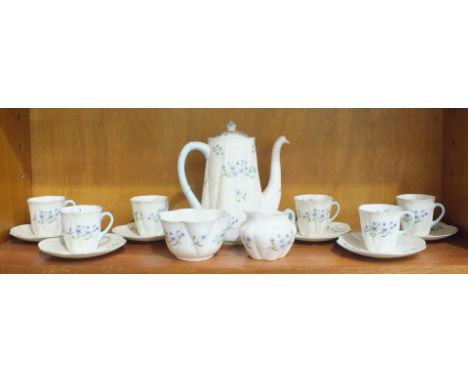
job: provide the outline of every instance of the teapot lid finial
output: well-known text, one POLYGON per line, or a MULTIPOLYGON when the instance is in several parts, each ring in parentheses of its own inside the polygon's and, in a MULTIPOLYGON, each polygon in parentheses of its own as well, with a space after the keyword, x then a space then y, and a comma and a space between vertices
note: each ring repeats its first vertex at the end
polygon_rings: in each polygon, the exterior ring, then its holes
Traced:
POLYGON ((221 134, 219 137, 234 137, 232 136, 239 137, 247 137, 249 136, 245 133, 241 131, 237 130, 237 126, 235 122, 231 120, 227 123, 227 130, 222 133, 221 134))
POLYGON ((228 122, 227 126, 227 130, 230 132, 234 132, 236 130, 237 126, 235 122, 231 120, 231 121, 228 122))

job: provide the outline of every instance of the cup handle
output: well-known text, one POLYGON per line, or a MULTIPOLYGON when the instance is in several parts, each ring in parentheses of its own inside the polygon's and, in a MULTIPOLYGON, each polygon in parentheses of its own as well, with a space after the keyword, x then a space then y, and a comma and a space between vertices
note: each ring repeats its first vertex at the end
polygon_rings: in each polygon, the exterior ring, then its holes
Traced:
POLYGON ((438 207, 441 209, 441 213, 440 214, 436 220, 432 221, 431 228, 433 227, 440 222, 440 221, 445 214, 445 207, 440 203, 435 203, 435 205, 434 209, 438 207))
POLYGON ((403 211, 403 212, 401 217, 408 216, 410 217, 410 222, 404 230, 400 230, 399 233, 400 235, 404 235, 408 233, 407 232, 411 230, 414 224, 415 220, 414 213, 408 210, 403 211))
POLYGON ((331 208, 334 204, 335 205, 337 210, 336 211, 336 212, 332 218, 330 218, 330 222, 334 221, 340 212, 341 206, 340 208, 340 204, 336 201, 333 201, 331 204, 331 208))
POLYGON ((288 208, 283 211, 288 214, 288 217, 291 222, 294 223, 296 222, 296 217, 294 211, 291 209, 288 208))
POLYGON ((72 200, 66 200, 64 203, 65 208, 67 205, 76 206, 76 202, 72 200))
POLYGON ((100 240, 105 236, 113 225, 114 219, 113 215, 109 212, 103 212, 101 215, 101 222, 105 216, 109 217, 110 221, 108 225, 100 234, 100 240))

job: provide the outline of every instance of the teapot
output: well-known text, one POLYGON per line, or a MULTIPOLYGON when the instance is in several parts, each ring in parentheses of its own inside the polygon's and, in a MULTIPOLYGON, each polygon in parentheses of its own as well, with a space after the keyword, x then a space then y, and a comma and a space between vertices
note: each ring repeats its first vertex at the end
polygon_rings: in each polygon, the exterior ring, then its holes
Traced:
POLYGON ((224 243, 229 244, 240 244, 239 233, 239 227, 246 218, 245 211, 262 210, 277 210, 279 206, 281 197, 281 175, 280 154, 282 145, 290 142, 283 136, 279 137, 274 144, 272 152, 270 178, 266 188, 262 193, 258 170, 255 139, 242 132, 238 131, 234 122, 230 121, 227 125, 227 130, 218 136, 209 138, 208 144, 201 142, 190 142, 185 145, 179 155, 178 162, 178 177, 183 192, 192 208, 217 209, 227 212, 231 217, 225 233, 224 243), (188 155, 192 150, 198 150, 206 157, 206 163, 201 203, 193 193, 188 183, 185 172, 185 162, 188 155))

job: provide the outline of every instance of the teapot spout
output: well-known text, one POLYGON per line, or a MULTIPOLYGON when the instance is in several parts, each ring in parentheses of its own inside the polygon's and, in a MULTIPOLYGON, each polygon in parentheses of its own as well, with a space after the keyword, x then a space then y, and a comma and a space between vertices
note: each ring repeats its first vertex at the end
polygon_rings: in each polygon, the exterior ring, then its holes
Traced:
POLYGON ((276 141, 273 147, 272 153, 270 175, 269 181, 267 186, 265 190, 263 191, 261 201, 262 199, 262 210, 277 210, 279 206, 281 198, 281 168, 280 157, 281 149, 284 143, 290 143, 284 136, 280 136, 276 141))

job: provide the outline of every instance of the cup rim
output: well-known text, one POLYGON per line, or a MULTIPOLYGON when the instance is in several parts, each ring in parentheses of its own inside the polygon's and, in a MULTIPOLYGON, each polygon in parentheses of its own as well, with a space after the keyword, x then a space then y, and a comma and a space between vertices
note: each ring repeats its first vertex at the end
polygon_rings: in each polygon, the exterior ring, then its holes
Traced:
POLYGON ((435 201, 436 197, 432 195, 424 194, 401 194, 396 197, 398 201, 398 199, 399 199, 407 201, 435 201))
POLYGON ((61 209, 61 214, 64 215, 82 215, 100 213, 103 211, 102 207, 98 205, 78 205, 74 206, 68 206, 61 209))
POLYGON ((297 195, 293 198, 297 201, 301 201, 308 202, 313 201, 317 202, 332 201, 334 200, 332 196, 324 194, 300 194, 302 195, 297 195))
POLYGON ((280 217, 285 217, 289 219, 289 217, 288 212, 279 210, 248 210, 244 212, 249 216, 253 216, 257 215, 271 218, 280 217))
POLYGON ((37 196, 31 197, 27 199, 27 203, 32 204, 50 203, 54 202, 65 201, 66 197, 65 196, 51 195, 47 195, 43 196, 37 196))
POLYGON ((160 219, 163 223, 212 223, 223 217, 228 217, 229 215, 225 212, 221 210, 217 209, 207 209, 187 208, 179 209, 161 212, 159 213, 160 219))
POLYGON ((371 203, 367 204, 363 204, 358 207, 359 212, 371 213, 378 214, 392 212, 403 211, 402 207, 401 207, 397 205, 380 203, 371 203), (388 209, 385 211, 381 211, 378 209, 388 209))
POLYGON ((164 195, 149 194, 147 195, 140 195, 131 197, 130 200, 131 203, 145 203, 154 202, 167 201, 168 197, 164 195))

